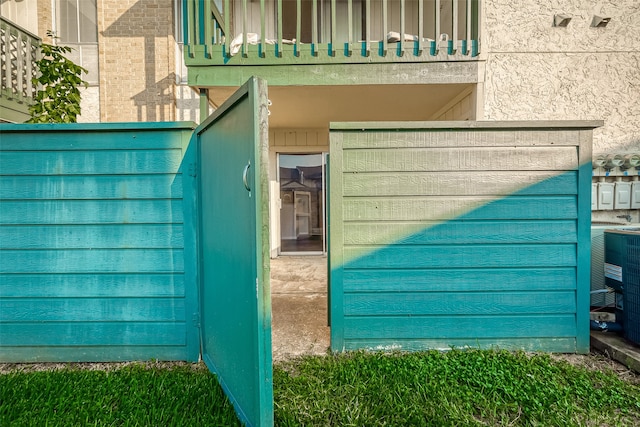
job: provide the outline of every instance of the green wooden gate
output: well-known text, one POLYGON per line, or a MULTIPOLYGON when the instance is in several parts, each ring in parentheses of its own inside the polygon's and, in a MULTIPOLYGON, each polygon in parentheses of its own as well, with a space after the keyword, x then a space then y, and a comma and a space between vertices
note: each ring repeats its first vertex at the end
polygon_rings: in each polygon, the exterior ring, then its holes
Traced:
POLYGON ((195 136, 199 152, 200 200, 200 237, 201 265, 200 269, 201 333, 202 356, 207 366, 215 373, 245 425, 260 426, 273 425, 273 407, 270 288, 269 283, 268 152, 267 90, 265 81, 252 78, 195 130, 195 136))

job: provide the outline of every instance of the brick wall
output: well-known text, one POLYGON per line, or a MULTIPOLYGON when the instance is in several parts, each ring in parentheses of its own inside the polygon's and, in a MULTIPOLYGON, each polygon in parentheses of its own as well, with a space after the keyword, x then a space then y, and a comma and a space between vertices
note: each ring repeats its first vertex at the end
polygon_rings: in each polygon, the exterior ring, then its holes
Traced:
POLYGON ((51 2, 50 0, 38 0, 37 11, 37 15, 38 29, 37 34, 41 37, 43 42, 52 43, 52 39, 46 36, 46 32, 53 29, 51 2))
POLYGON ((100 100, 101 122, 125 121, 166 121, 175 119, 175 84, 173 4, 172 0, 103 0, 98 3, 99 58, 100 64, 100 100))

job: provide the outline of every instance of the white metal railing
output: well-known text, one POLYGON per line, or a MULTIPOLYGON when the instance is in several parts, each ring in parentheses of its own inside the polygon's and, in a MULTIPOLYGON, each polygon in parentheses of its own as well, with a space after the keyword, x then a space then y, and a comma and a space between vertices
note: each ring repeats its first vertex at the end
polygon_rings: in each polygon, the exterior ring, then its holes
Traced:
POLYGON ((315 59, 319 62, 360 62, 393 61, 401 57, 416 61, 442 59, 443 55, 450 60, 474 58, 479 52, 479 0, 184 0, 184 37, 188 52, 186 57, 227 61, 235 55, 256 60, 256 63, 291 61, 295 63, 297 58, 315 59))

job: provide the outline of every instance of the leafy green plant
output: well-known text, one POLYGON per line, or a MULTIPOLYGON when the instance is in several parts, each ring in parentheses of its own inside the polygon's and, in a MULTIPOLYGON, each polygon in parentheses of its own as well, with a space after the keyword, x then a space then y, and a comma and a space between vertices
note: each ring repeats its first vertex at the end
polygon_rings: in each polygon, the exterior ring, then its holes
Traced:
MULTIPOLYGON (((73 50, 69 47, 42 43, 40 47, 41 53, 36 63, 39 71, 38 76, 32 79, 33 84, 37 85, 38 89, 34 99, 34 104, 29 107, 31 118, 27 123, 75 123, 81 111, 80 103, 81 99, 79 86, 87 87, 88 83, 81 78, 82 73, 88 71, 64 56, 73 50)), ((46 35, 55 38, 49 30, 46 35)))

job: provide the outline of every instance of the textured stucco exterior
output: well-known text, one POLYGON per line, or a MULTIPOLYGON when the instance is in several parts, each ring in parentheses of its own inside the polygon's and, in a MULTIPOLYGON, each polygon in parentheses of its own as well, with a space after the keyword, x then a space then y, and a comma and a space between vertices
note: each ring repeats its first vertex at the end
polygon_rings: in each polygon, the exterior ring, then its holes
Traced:
POLYGON ((95 86, 84 88, 81 89, 81 114, 78 118, 78 123, 95 123, 100 122, 100 100, 99 87, 95 86))
POLYGON ((640 42, 640 3, 636 0, 622 0, 614 2, 602 2, 578 0, 524 0, 516 2, 509 0, 484 0, 483 5, 482 57, 485 61, 480 117, 486 120, 604 120, 604 126, 594 131, 594 155, 640 152, 640 42), (566 14, 573 17, 566 28, 552 26, 554 14, 566 14), (590 27, 593 15, 611 17, 610 23, 604 28, 590 27))

